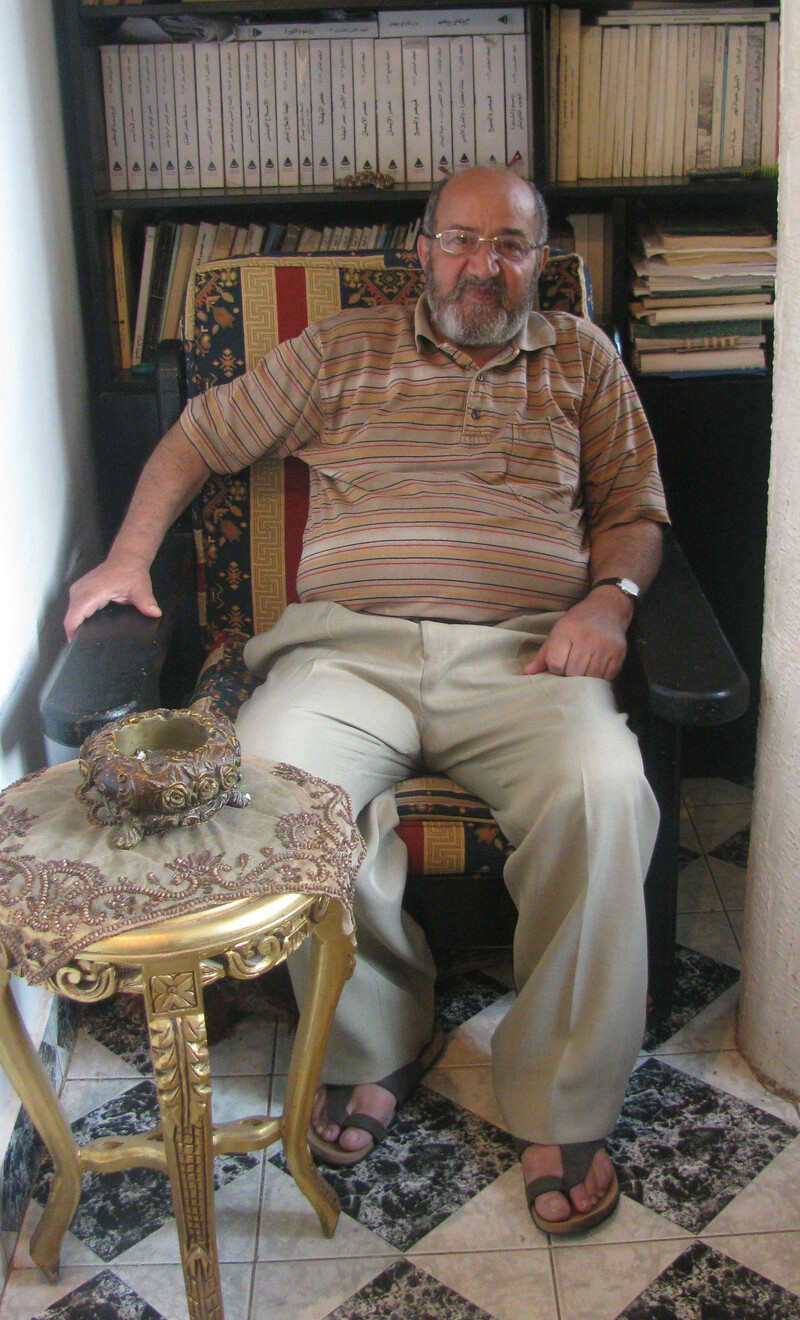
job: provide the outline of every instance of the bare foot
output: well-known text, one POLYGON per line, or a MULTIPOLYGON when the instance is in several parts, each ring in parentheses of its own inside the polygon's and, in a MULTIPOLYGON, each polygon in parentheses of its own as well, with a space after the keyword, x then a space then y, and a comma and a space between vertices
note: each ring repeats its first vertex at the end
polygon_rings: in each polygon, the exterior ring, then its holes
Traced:
MULTIPOLYGON (((588 1212, 600 1201, 611 1183, 614 1175, 613 1167, 606 1151, 600 1148, 595 1155, 585 1181, 570 1190, 569 1199, 561 1192, 547 1192, 536 1198, 534 1205, 537 1212, 543 1219, 559 1222, 569 1218, 573 1208, 580 1213, 588 1212)), ((563 1167, 560 1147, 532 1144, 526 1148, 520 1157, 526 1185, 543 1176, 563 1176, 563 1167)))
MULTIPOLYGON (((360 1150, 371 1143, 373 1139, 369 1133, 357 1127, 341 1128, 330 1121, 325 1110, 326 1088, 322 1086, 317 1090, 312 1111, 311 1125, 321 1139, 332 1144, 338 1140, 342 1150, 353 1151, 360 1150)), ((386 1089, 376 1084, 363 1084, 355 1087, 352 1098, 347 1106, 347 1114, 360 1113, 367 1114, 387 1126, 393 1115, 396 1105, 395 1097, 386 1089)))

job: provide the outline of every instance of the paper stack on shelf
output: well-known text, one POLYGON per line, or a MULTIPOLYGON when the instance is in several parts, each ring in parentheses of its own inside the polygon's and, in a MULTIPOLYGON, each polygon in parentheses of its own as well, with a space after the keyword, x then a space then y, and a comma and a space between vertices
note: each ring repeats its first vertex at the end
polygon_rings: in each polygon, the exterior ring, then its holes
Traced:
POLYGON ((761 226, 664 222, 639 227, 635 249, 631 254, 632 274, 629 328, 634 369, 642 374, 676 374, 766 370, 764 322, 774 319, 776 248, 773 236, 761 226))

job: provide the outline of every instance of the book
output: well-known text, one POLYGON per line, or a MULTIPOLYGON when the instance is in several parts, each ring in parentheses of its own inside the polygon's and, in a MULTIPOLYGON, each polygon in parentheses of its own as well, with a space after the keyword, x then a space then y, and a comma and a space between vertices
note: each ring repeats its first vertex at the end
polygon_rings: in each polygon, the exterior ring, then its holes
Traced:
POLYGON ((179 184, 176 113, 173 60, 172 51, 168 43, 155 45, 155 68, 162 183, 163 188, 177 188, 179 184))
POLYGON ((593 179, 599 176, 600 119, 600 86, 602 63, 602 30, 597 26, 586 26, 581 27, 580 38, 579 103, 578 126, 578 178, 593 179))
MULTIPOLYGON (((631 46, 628 28, 619 28, 618 76, 613 108, 613 124, 612 177, 624 177, 627 76, 629 51, 631 46)), ((632 129, 632 117, 630 123, 632 129)))
POLYGON ((765 31, 764 71, 762 101, 762 131, 760 164, 762 168, 776 168, 778 163, 779 47, 779 23, 775 21, 767 24, 765 31))
POLYGON ((153 44, 145 43, 138 46, 141 102, 142 114, 142 134, 146 188, 156 190, 163 188, 162 179, 155 50, 153 44))
POLYGON ((577 179, 578 161, 578 124, 580 57, 580 9, 562 8, 559 21, 558 96, 558 163, 557 176, 560 181, 573 181, 577 179))
POLYGON ((677 90, 676 95, 673 151, 671 172, 672 176, 681 176, 684 172, 685 124, 687 103, 688 53, 688 43, 689 29, 687 25, 679 25, 678 31, 677 90))
POLYGON ((266 188, 278 185, 278 142, 276 112, 276 99, 274 45, 272 40, 260 40, 255 43, 258 105, 259 139, 261 186, 266 188))
POLYGON ((181 226, 179 241, 176 248, 174 265, 162 323, 161 338, 166 339, 174 339, 179 337, 186 288, 192 264, 199 226, 195 223, 185 223, 181 226))
POLYGON ((528 118, 528 78, 525 37, 519 34, 503 34, 506 119, 506 163, 524 178, 533 177, 533 160, 531 151, 528 118))
POLYGON ((309 45, 311 95, 313 175, 313 182, 318 185, 332 185, 334 180, 333 163, 330 44, 328 40, 312 40, 309 45))
POLYGON ((745 317, 757 314, 760 321, 774 319, 774 304, 760 294, 732 296, 727 300, 723 297, 712 297, 694 300, 689 304, 684 303, 661 306, 645 306, 637 299, 630 304, 631 314, 653 325, 703 323, 712 318, 717 322, 729 320, 738 321, 745 317))
POLYGON ((686 101, 684 131, 683 166, 685 171, 695 169, 697 164, 698 114, 699 102, 701 35, 702 30, 700 24, 687 25, 686 101))
MULTIPOLYGON (((473 60, 476 164, 504 165, 506 160, 505 127, 505 97, 502 36, 494 34, 473 36, 473 60)), ((577 174, 577 153, 575 166, 577 174)))
POLYGON ((355 171, 376 171, 378 165, 374 40, 370 38, 353 39, 352 47, 355 156, 355 171))
POLYGON ((232 257, 243 255, 247 238, 247 227, 243 226, 236 226, 235 233, 229 255, 232 257))
POLYGON ((721 154, 721 167, 741 167, 743 159, 744 121, 747 61, 747 28, 742 25, 731 25, 727 30, 724 103, 721 154))
POLYGON ((262 253, 267 254, 279 251, 286 231, 286 226, 279 222, 272 221, 267 223, 266 235, 261 249, 262 253))
POLYGON ((382 38, 375 41, 377 141, 378 149, 378 167, 380 172, 389 174, 398 182, 405 181, 405 156, 402 75, 402 46, 399 38, 382 38))
POLYGON ((524 34, 525 30, 525 17, 523 8, 487 10, 464 8, 447 10, 443 9, 392 10, 378 11, 379 37, 405 36, 424 37, 436 36, 479 35, 502 33, 524 34))
POLYGON ((428 59, 430 86, 429 94, 431 117, 431 147, 433 178, 438 179, 453 172, 452 103, 450 79, 450 51, 449 38, 438 36, 428 38, 428 59))
POLYGON ((224 186, 223 130, 220 73, 220 42, 200 42, 195 44, 195 78, 197 99, 198 149, 201 188, 219 188, 224 186))
POLYGON ((150 366, 154 365, 156 350, 158 345, 170 272, 172 265, 172 257, 176 231, 176 226, 173 222, 164 221, 157 223, 148 289, 139 366, 150 366))
POLYGON ((118 45, 106 45, 101 48, 101 70, 104 105, 109 185, 111 191, 127 191, 127 163, 125 151, 124 120, 122 101, 122 86, 118 45))
POLYGON ((330 21, 318 21, 314 19, 297 20, 288 18, 276 23, 237 23, 234 27, 234 36, 237 41, 247 40, 306 39, 351 39, 365 37, 375 37, 379 36, 378 21, 373 16, 359 19, 334 19, 330 21))
MULTIPOLYGON (((427 38, 402 37, 402 47, 406 180, 410 183, 420 183, 431 182, 432 176, 428 56, 427 38)), ((474 102, 472 109, 474 122, 474 102)))
POLYGON ((198 224, 194 248, 190 263, 190 271, 210 260, 213 251, 217 227, 215 223, 201 220, 198 224))
POLYGON ((197 101, 195 77, 194 46, 190 43, 177 43, 172 46, 173 63, 179 183, 180 188, 198 188, 200 183, 197 113, 197 101))
POLYGON ((305 39, 297 39, 295 43, 297 101, 297 151, 299 182, 301 187, 311 186, 314 181, 310 50, 310 42, 305 39))
POLYGON ((334 180, 338 181, 352 174, 355 169, 355 141, 352 56, 352 40, 331 40, 331 84, 333 147, 334 157, 333 164, 334 180))
POLYGON ((716 37, 716 29, 712 26, 707 26, 702 29, 701 36, 699 76, 697 138, 695 158, 697 169, 711 169, 711 139, 714 89, 714 61, 716 37))
POLYGON ((690 372, 704 373, 717 371, 722 372, 749 370, 764 371, 766 364, 764 348, 731 348, 691 352, 632 353, 634 369, 643 374, 680 374, 690 372))
POLYGON ((747 27, 747 43, 742 157, 742 166, 746 168, 755 168, 760 164, 761 152, 765 27, 753 24, 747 27))
POLYGON ((719 5, 712 1, 709 5, 688 4, 682 7, 672 4, 636 7, 629 9, 609 9, 595 20, 601 25, 648 23, 671 24, 714 24, 732 22, 754 22, 767 23, 771 17, 779 12, 778 6, 762 6, 719 5))
POLYGON ((658 173, 663 176, 672 175, 675 137, 675 111, 677 92, 678 70, 678 26, 668 24, 665 29, 666 36, 665 59, 665 80, 662 153, 658 173))
POLYGON ((223 222, 217 225, 212 249, 209 260, 217 260, 224 259, 230 256, 236 234, 236 227, 233 223, 223 222))
POLYGON ((244 173, 242 123, 242 102, 240 68, 240 53, 236 43, 220 43, 219 55, 220 61, 220 86, 224 182, 226 187, 240 188, 244 186, 244 173))
POLYGON ((134 45, 122 45, 119 51, 126 161, 127 165, 127 188, 132 191, 145 189, 146 185, 138 46, 134 45))
POLYGON ((259 114, 256 51, 255 42, 247 41, 239 44, 239 67, 241 114, 242 154, 243 182, 245 187, 259 187, 261 182, 261 172, 259 138, 259 114))
POLYGON ((455 172, 475 166, 474 83, 473 50, 471 38, 459 36, 450 39, 451 89, 453 101, 453 155, 455 172))
POLYGON ((300 224, 295 222, 291 222, 286 226, 279 250, 284 253, 289 253, 297 251, 302 231, 300 224))
POLYGON ((635 29, 635 40, 636 54, 635 67, 634 104, 636 111, 634 117, 631 158, 631 175, 635 178, 642 177, 645 173, 646 134, 647 128, 647 109, 649 102, 650 50, 651 42, 651 25, 643 25, 635 29))
POLYGON ((130 231, 135 220, 135 213, 114 209, 111 214, 111 241, 120 353, 120 367, 128 370, 132 364, 133 339, 136 313, 136 293, 131 261, 130 240, 130 231))
POLYGON ((245 241, 243 249, 243 254, 247 255, 260 253, 266 234, 266 227, 256 222, 251 222, 247 228, 245 241))
POLYGON ((598 165, 598 177, 607 178, 611 176, 613 165, 614 129, 619 63, 619 28, 615 27, 606 30, 603 34, 600 101, 600 122, 603 130, 600 135, 598 165))
POLYGON ((755 224, 742 225, 736 222, 704 219, 701 224, 696 221, 662 220, 656 225, 639 227, 638 237, 646 256, 672 253, 724 250, 748 250, 769 248, 773 246, 775 240, 766 227, 755 224))
POLYGON ((297 95, 295 40, 276 40, 274 44, 277 148, 277 177, 280 186, 299 187, 297 95))
POLYGON ((145 229, 141 268, 140 272, 136 314, 131 355, 131 366, 135 368, 142 364, 142 351, 144 340, 145 324, 152 271, 157 228, 156 224, 147 224, 145 229))
POLYGON ((710 155, 711 169, 717 168, 721 165, 722 129, 724 113, 727 34, 726 27, 718 26, 713 29, 715 34, 712 99, 710 155))

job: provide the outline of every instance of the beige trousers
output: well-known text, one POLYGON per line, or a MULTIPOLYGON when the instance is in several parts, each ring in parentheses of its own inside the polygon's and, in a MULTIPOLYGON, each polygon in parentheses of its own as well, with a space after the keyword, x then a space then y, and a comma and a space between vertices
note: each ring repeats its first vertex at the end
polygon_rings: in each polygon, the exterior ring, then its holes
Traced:
MULTIPOLYGON (((413 1058, 431 1034, 434 964, 420 928, 401 910, 407 855, 396 835, 393 784, 420 771, 446 774, 484 800, 515 850, 505 868, 505 881, 519 911, 513 958, 517 998, 492 1038, 493 1077, 498 1102, 509 1132, 529 1140, 560 1143, 592 1139, 611 1132, 643 1034, 646 994, 646 952, 643 885, 658 826, 658 809, 644 775, 637 743, 605 680, 522 674, 558 614, 527 616, 492 626, 399 619, 355 613, 333 602, 291 605, 275 628, 247 643, 246 661, 266 681, 241 709, 236 729, 244 751, 295 764, 348 790, 368 849, 356 889, 357 967, 342 996, 323 1071, 325 1081, 348 1083, 375 1081, 413 1058)), ((289 962, 295 985, 302 996, 305 968, 302 948, 289 962)))

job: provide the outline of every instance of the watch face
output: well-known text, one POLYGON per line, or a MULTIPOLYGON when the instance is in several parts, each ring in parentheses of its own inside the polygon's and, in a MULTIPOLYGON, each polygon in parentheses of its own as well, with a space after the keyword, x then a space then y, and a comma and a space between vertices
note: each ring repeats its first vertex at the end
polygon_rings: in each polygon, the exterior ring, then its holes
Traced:
POLYGON ((617 580, 617 584, 621 590, 634 599, 638 599, 640 595, 640 589, 632 580, 625 578, 621 578, 617 580))

